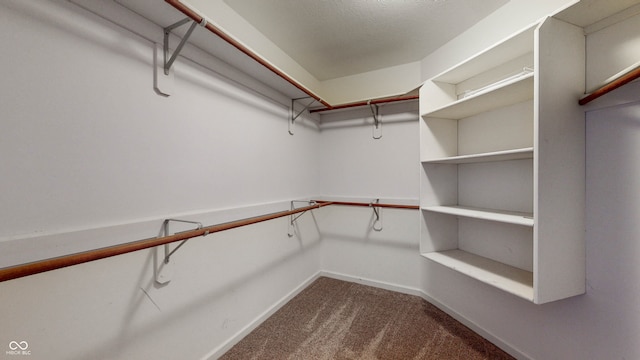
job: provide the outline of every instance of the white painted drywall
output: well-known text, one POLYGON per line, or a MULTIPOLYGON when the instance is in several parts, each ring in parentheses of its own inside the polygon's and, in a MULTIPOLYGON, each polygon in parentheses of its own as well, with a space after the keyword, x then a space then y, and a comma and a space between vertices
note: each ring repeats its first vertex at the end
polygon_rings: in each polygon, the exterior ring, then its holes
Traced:
POLYGON ((363 101, 363 99, 372 99, 392 97, 408 93, 416 89, 420 86, 420 61, 410 63, 367 72, 354 75, 325 80, 321 82, 321 88, 326 100, 332 104, 346 103, 363 101))
MULTIPOLYGON (((382 135, 380 139, 373 139, 373 120, 371 111, 368 107, 322 115, 321 129, 320 176, 325 197, 338 200, 369 202, 379 199, 383 203, 418 204, 419 179, 417 165, 419 161, 418 136, 418 102, 383 105, 379 107, 382 135)), ((333 207, 318 214, 318 222, 322 240, 323 257, 322 270, 336 276, 344 276, 359 280, 373 280, 379 283, 392 284, 396 288, 415 289, 419 288, 420 258, 418 246, 419 223, 417 210, 382 209, 380 213, 382 232, 373 231, 375 216, 372 208, 333 207)))
MULTIPOLYGON (((420 82, 419 78, 420 66, 419 62, 413 62, 352 75, 323 80, 319 80, 288 55, 222 0, 189 0, 182 2, 200 14, 212 14, 213 19, 209 19, 215 26, 221 29, 246 47, 266 60, 272 65, 298 82, 315 94, 332 105, 337 105, 369 99, 373 99, 399 95, 412 90, 419 86, 420 82)), ((128 0, 119 0, 128 6, 137 7, 136 1, 128 0)))
MULTIPOLYGON (((287 133, 288 99, 275 92, 259 95, 253 89, 265 90, 263 85, 244 79, 246 87, 226 78, 234 75, 228 68, 189 45, 175 63, 175 93, 167 98, 153 92, 153 40, 162 30, 125 11, 121 20, 133 28, 131 32, 66 1, 33 1, 3 1, 0 5, 0 41, 3 47, 3 74, 0 92, 0 238, 0 266, 127 241, 156 236, 165 217, 187 218, 209 224, 290 208, 288 201, 319 193, 316 166, 319 141, 319 130, 307 119, 296 126, 296 137, 287 133), (222 76, 208 69, 225 70, 222 76)), ((158 286, 153 283, 154 263, 161 261, 151 249, 41 274, 0 283, 0 358, 5 358, 11 341, 29 343, 30 359, 156 359, 203 358, 234 338, 317 273, 320 265, 319 233, 311 216, 300 217, 297 236, 287 237, 287 218, 191 240, 172 257, 175 273, 170 285, 158 286)), ((117 13, 119 6, 113 2, 100 2, 105 11, 117 13)))
POLYGON ((421 76, 424 81, 463 61, 521 30, 543 18, 552 14, 578 1, 578 0, 512 0, 454 39, 450 41, 422 60, 421 67, 421 76))
MULTIPOLYGON (((326 117, 320 133, 311 126, 297 127, 293 138, 286 131, 287 101, 274 92, 269 100, 182 57, 176 63, 177 94, 169 99, 153 94, 151 29, 160 30, 135 15, 138 36, 63 1, 7 1, 0 3, 0 41, 6 54, 2 59, 5 70, 0 96, 0 139, 2 248, 14 238, 41 256, 62 246, 71 251, 88 242, 93 246, 155 235, 163 217, 178 215, 215 221, 284 206, 287 199, 323 194, 338 197, 416 199, 418 190, 418 138, 416 121, 390 122, 383 106, 383 140, 371 140, 371 120, 367 110, 326 117), (37 243, 49 233, 77 242, 37 243), (338 172, 340 181, 322 177, 329 170, 338 172), (194 108, 185 114, 178 110, 185 104, 194 108), (169 169, 178 169, 180 176, 165 175, 169 169)), ((640 181, 638 134, 639 104, 633 103, 619 107, 591 106, 587 121, 587 295, 540 306, 534 305, 422 259, 417 254, 419 215, 409 210, 383 210, 383 232, 373 233, 368 227, 373 212, 366 208, 326 208, 300 218, 299 237, 288 239, 286 218, 189 241, 173 258, 177 266, 173 282, 164 287, 153 286, 153 251, 143 251, 11 281, 0 284, 0 357, 5 356, 10 341, 29 341, 30 359, 143 358, 198 358, 217 354, 321 270, 390 287, 420 291, 480 332, 525 359, 640 358, 640 350, 635 338, 639 330, 637 239, 640 204, 635 187, 640 181)), ((461 60, 474 54, 477 45, 462 39, 428 60, 446 67, 447 52, 455 48, 461 60)), ((223 68, 227 77, 232 71, 187 45, 186 54, 211 68, 223 68)), ((609 96, 637 99, 638 86, 635 82, 609 96)), ((411 107, 394 112, 398 118, 413 118, 411 107)), ((2 251, 3 262, 13 253, 2 251)))
POLYGON ((321 83, 310 73, 270 40, 236 12, 222 0, 203 1, 199 0, 188 0, 182 2, 200 15, 205 17, 208 21, 248 49, 267 61, 271 65, 278 69, 297 81, 308 89, 324 98, 318 91, 321 83), (207 14, 212 14, 213 18, 207 16, 207 14))
POLYGON ((418 161, 418 102, 380 105, 378 110, 381 123, 382 138, 373 140, 373 119, 371 110, 367 107, 362 107, 352 111, 329 113, 322 116, 321 131, 321 150, 319 154, 319 165, 323 196, 354 197, 367 199, 384 198, 409 199, 414 200, 418 198, 419 181, 416 165, 418 161))
POLYGON ((271 203, 318 193, 317 169, 311 165, 317 154, 318 132, 305 125, 298 126, 298 137, 287 134, 288 99, 277 102, 229 80, 193 62, 179 60, 176 65, 176 93, 170 97, 159 96, 153 91, 152 44, 143 38, 111 25, 75 6, 45 2, 3 2, 1 40, 11 54, 2 60, 7 70, 0 93, 2 104, 1 158, 2 182, 10 191, 2 192, 0 216, 4 221, 0 240, 108 226, 160 218, 170 215, 271 203), (25 27, 17 37, 15 29, 25 27))

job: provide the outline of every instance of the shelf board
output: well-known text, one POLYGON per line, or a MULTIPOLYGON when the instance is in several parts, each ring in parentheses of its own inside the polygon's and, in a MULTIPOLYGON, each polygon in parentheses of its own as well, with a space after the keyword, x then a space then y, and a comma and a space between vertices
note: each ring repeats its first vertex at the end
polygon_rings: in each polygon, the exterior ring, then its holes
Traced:
POLYGON ((526 148, 483 153, 457 156, 426 160, 422 163, 443 164, 460 164, 484 162, 505 161, 512 160, 529 159, 533 158, 533 147, 526 148))
POLYGON ((453 84, 457 84, 473 76, 487 71, 503 63, 529 53, 533 51, 534 41, 534 33, 538 24, 532 24, 532 25, 484 51, 438 75, 433 80, 453 84))
POLYGON ((499 222, 524 226, 533 227, 534 224, 533 213, 516 212, 487 209, 459 206, 430 206, 421 208, 426 211, 477 219, 499 222))
POLYGON ((438 252, 422 253, 423 256, 435 262, 507 292, 533 302, 533 273, 517 268, 483 257, 457 249, 438 252))
POLYGON ((487 111, 532 99, 534 90, 534 73, 528 73, 524 75, 502 83, 498 86, 488 88, 476 94, 459 100, 424 114, 421 116, 458 120, 487 111))

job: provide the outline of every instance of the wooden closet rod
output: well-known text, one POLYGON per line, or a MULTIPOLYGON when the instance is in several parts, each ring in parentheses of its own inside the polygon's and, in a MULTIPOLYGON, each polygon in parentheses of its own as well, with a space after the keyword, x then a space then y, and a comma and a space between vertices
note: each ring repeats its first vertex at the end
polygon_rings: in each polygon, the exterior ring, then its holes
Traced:
POLYGON ((154 247, 205 235, 211 233, 223 231, 287 216, 333 204, 330 202, 323 202, 313 205, 299 208, 230 222, 178 233, 173 235, 145 239, 113 246, 38 261, 0 269, 0 282, 84 263, 154 247))
MULTIPOLYGON (((205 26, 207 29, 254 60, 297 88, 327 107, 331 107, 332 106, 322 99, 317 95, 296 81, 255 53, 212 24, 207 22, 205 26)), ((198 23, 202 23, 203 17, 193 11, 179 0, 164 0, 169 4, 190 18, 198 23)))
MULTIPOLYGON (((366 100, 365 102, 332 106, 312 91, 296 81, 260 56, 212 24, 208 22, 204 27, 234 47, 286 81, 309 96, 313 98, 327 108, 312 110, 312 112, 322 111, 347 108, 351 107, 367 105, 366 100)), ((198 23, 202 23, 203 18, 179 0, 164 0, 170 5, 191 19, 198 23)), ((410 100, 417 99, 419 96, 410 96, 406 97, 382 99, 371 101, 374 104, 379 103, 410 100)))
POLYGON ((418 95, 412 95, 410 96, 406 96, 390 98, 386 98, 371 100, 370 102, 366 101, 350 103, 341 105, 337 105, 329 108, 317 109, 313 109, 309 110, 310 113, 321 112, 325 111, 342 109, 356 107, 366 106, 370 104, 381 104, 386 103, 407 101, 416 100, 420 99, 418 95))
POLYGON ((314 200, 316 203, 321 204, 328 203, 332 205, 358 206, 365 207, 374 207, 387 208, 404 209, 408 209, 415 210, 419 209, 419 205, 404 205, 394 204, 372 203, 349 202, 337 201, 330 201, 314 200))
POLYGON ((619 77, 589 94, 579 100, 579 105, 584 105, 614 90, 640 77, 640 67, 636 67, 635 69, 619 77))
POLYGON ((315 201, 316 204, 291 210, 258 216, 182 232, 167 236, 150 238, 103 248, 27 263, 0 269, 0 282, 14 279, 71 266, 154 247, 205 235, 254 224, 319 208, 330 205, 369 206, 404 209, 418 209, 418 206, 386 204, 376 204, 349 202, 315 201))

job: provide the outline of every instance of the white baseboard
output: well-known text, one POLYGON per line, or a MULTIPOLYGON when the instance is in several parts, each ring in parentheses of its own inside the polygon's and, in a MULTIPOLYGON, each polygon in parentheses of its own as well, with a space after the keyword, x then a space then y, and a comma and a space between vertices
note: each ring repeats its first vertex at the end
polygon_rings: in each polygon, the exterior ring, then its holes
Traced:
POLYGON ((321 276, 320 271, 305 280, 298 286, 257 317, 250 323, 235 334, 228 340, 221 345, 202 357, 202 360, 213 360, 217 359, 230 349, 246 336, 254 330, 267 319, 293 298, 310 285, 314 281, 321 276))
POLYGON ((449 307, 437 300, 422 292, 420 296, 428 302, 435 306, 478 334, 512 356, 519 360, 531 360, 531 358, 500 338, 487 331, 449 307))
POLYGON ((358 277, 351 276, 346 274, 327 271, 319 271, 319 277, 322 276, 335 279, 374 287, 392 291, 411 295, 423 297, 424 293, 419 289, 406 286, 399 285, 391 283, 378 281, 366 278, 358 277))

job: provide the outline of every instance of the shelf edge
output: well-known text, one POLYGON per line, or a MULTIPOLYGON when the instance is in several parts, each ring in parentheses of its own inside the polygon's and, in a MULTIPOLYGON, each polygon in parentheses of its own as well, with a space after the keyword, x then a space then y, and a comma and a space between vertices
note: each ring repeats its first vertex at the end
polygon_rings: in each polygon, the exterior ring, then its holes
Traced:
POLYGON ((533 213, 527 213, 503 211, 459 206, 430 206, 426 207, 422 207, 421 210, 432 212, 475 219, 498 222, 503 223, 531 227, 535 226, 534 225, 533 213))
MULTIPOLYGON (((532 72, 504 83, 499 86, 488 88, 471 96, 457 100, 451 103, 421 114, 422 117, 441 117, 448 118, 445 113, 457 107, 462 107, 474 101, 480 100, 484 97, 488 97, 501 91, 504 91, 509 88, 524 84, 528 81, 533 82, 534 77, 534 73, 532 72)), ((497 107, 507 106, 506 102, 505 104, 499 106, 497 107)), ((473 115, 467 115, 460 118, 464 118, 473 115)), ((520 101, 515 101, 512 103, 516 103, 520 101)), ((471 113, 475 115, 475 112, 471 113)), ((484 112, 481 111, 477 113, 484 112)), ((525 99, 521 101, 527 100, 525 99)), ((533 85, 532 90, 533 92, 533 85)))
POLYGON ((534 302, 533 273, 458 249, 437 252, 421 253, 422 256, 439 264, 453 270, 506 292, 532 302, 534 302))
POLYGON ((508 161, 511 160, 532 159, 534 150, 532 146, 526 148, 522 148, 510 150, 506 150, 474 154, 448 157, 426 160, 421 161, 422 163, 429 164, 459 164, 483 162, 508 161))

